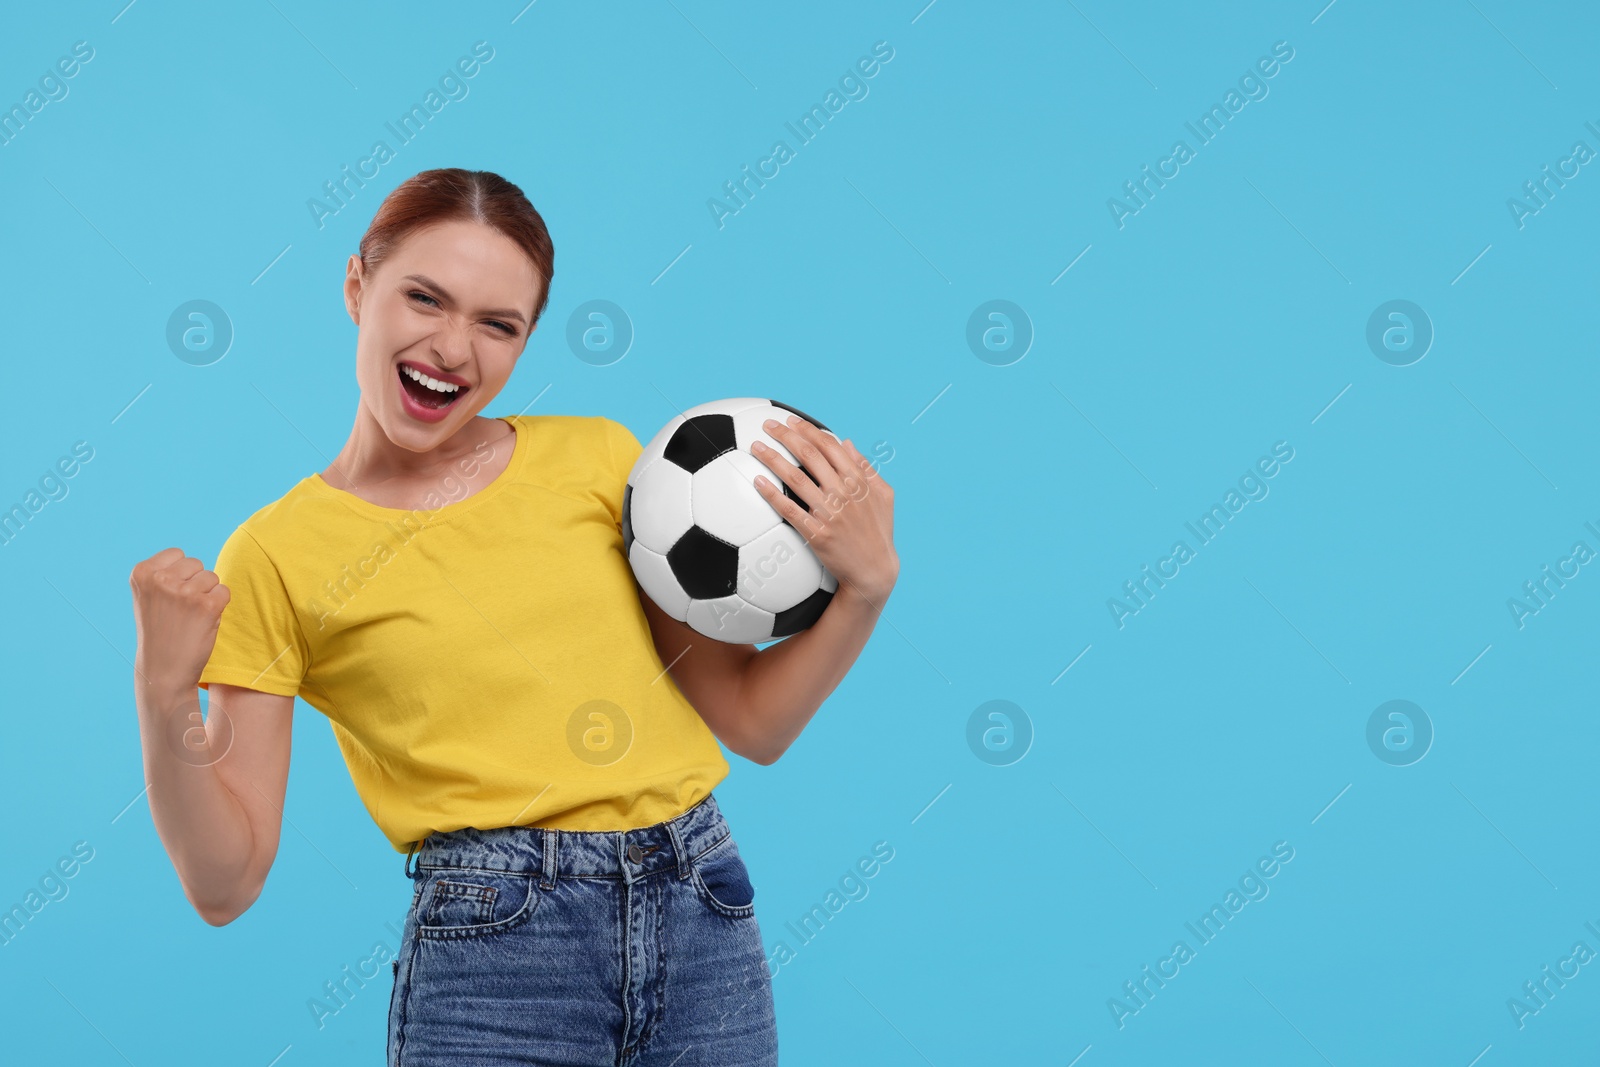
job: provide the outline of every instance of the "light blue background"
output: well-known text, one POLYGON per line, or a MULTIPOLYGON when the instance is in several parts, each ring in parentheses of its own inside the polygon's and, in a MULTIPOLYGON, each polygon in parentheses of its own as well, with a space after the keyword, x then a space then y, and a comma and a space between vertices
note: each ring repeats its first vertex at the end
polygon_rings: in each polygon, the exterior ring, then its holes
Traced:
POLYGON ((300 704, 282 845, 264 896, 233 925, 212 929, 190 909, 148 816, 132 690, 131 566, 172 544, 208 562, 236 524, 338 452, 355 415, 354 329, 341 305, 344 264, 383 195, 412 173, 441 165, 494 170, 519 183, 546 218, 558 249, 552 302, 511 383, 486 411, 607 414, 646 439, 681 407, 730 395, 778 396, 861 443, 888 442, 902 579, 862 660, 773 768, 740 761, 718 791, 751 868, 765 943, 798 951, 774 978, 784 1064, 1546 1064, 1593 1051, 1600 1014, 1600 963, 1587 966, 1519 1030, 1506 1003, 1600 924, 1594 670, 1600 570, 1589 565, 1519 630, 1506 602, 1600 523, 1593 412, 1599 177, 1586 167, 1520 230, 1505 203, 1600 121, 1593 11, 1574 3, 1109 4, 814 3, 777 11, 688 0, 623 4, 188 4, 112 2, 9 11, 0 45, 0 104, 11 105, 79 39, 96 55, 0 155, 7 371, 0 505, 10 507, 79 439, 95 456, 0 554, 5 616, 4 908, 82 839, 95 856, 0 954, 8 1052, 22 1062, 291 1065, 379 1062, 390 986, 388 966, 319 1031, 306 1003, 399 925, 411 883, 360 805, 322 716, 300 704), (1105 605, 1279 440, 1295 450, 1269 487, 1121 630, 1105 605), (323 230, 305 205, 480 39, 495 57, 323 230), (1280 40, 1295 58, 1121 230, 1106 205, 1280 40), (1121 1030, 1107 1005, 1253 865, 1282 840, 1295 858, 1121 1030), (721 230, 706 205, 881 39, 895 57, 721 230), (200 368, 176 359, 163 338, 172 309, 195 298, 224 307, 237 334, 225 359, 200 368), (1437 334, 1420 363, 1391 367, 1366 347, 1367 317, 1391 298, 1421 304, 1437 334), (598 298, 626 308, 637 336, 625 359, 597 368, 565 344, 572 309, 598 298), (1391 698, 1417 702, 1437 733, 1420 763, 1388 766, 1366 744, 1368 715, 1391 698), (993 298, 1020 304, 1037 335, 1021 361, 993 367, 966 347, 968 316, 993 298), (1008 767, 981 762, 966 742, 974 708, 1013 700, 1032 723, 1031 749, 1008 767), (880 840, 895 856, 809 945, 786 931, 880 840))

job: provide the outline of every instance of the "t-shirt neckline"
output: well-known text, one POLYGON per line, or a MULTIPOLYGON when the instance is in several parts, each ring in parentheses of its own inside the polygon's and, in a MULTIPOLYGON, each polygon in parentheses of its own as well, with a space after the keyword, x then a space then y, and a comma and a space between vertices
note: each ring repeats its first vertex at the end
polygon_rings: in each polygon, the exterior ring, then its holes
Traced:
POLYGON ((423 524, 438 524, 449 520, 501 492, 507 484, 515 480, 526 454, 526 429, 521 425, 517 416, 496 416, 498 420, 507 422, 513 429, 512 455, 505 469, 488 484, 465 498, 447 502, 437 508, 392 508, 379 505, 331 484, 318 472, 313 472, 306 480, 307 484, 320 495, 337 500, 364 516, 382 521, 392 521, 408 516, 423 524))

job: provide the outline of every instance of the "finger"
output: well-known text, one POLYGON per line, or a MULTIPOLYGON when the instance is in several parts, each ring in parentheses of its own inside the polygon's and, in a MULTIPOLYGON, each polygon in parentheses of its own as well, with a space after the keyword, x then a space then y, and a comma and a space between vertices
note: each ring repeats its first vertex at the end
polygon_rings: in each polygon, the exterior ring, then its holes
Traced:
POLYGON ((807 435, 828 460, 841 480, 852 471, 855 463, 850 450, 834 435, 817 427, 811 426, 807 435))
POLYGON ((212 571, 202 569, 198 571, 184 583, 186 588, 202 594, 206 593, 219 584, 219 577, 212 571))
MULTIPOLYGON (((810 508, 816 508, 825 498, 825 491, 810 478, 806 471, 802 471, 776 450, 756 440, 751 446, 751 454, 764 464, 799 496, 810 508)), ((779 495, 783 494, 774 486, 779 495)))
POLYGON ((845 500, 858 501, 866 499, 870 494, 874 483, 879 480, 869 461, 862 457, 851 441, 847 439, 839 443, 840 459, 841 485, 845 500))
POLYGON ((880 467, 861 454, 850 439, 846 439, 843 443, 850 453, 857 466, 861 468, 866 479, 876 483, 891 494, 893 490, 887 481, 883 478, 880 467))
MULTIPOLYGON (((844 502, 866 499, 874 482, 886 486, 871 465, 850 442, 841 441, 832 433, 804 420, 798 420, 798 426, 791 428, 810 445, 795 444, 790 447, 799 450, 808 469, 814 465, 825 465, 826 473, 818 478, 818 484, 825 494, 824 501, 830 514, 844 502)), ((819 515, 825 522, 831 515, 819 515)), ((813 504, 813 513, 819 509, 813 504)))
POLYGON ((868 478, 876 477, 876 472, 871 461, 862 455, 850 439, 845 439, 842 443, 851 464, 858 469, 868 478))
POLYGON ((185 581, 204 568, 202 563, 197 559, 187 556, 183 556, 168 565, 167 570, 170 575, 179 582, 185 581))
POLYGON ((168 564, 184 555, 183 551, 176 547, 169 547, 154 554, 150 557, 135 564, 129 575, 130 585, 137 589, 140 582, 146 580, 152 575, 160 571, 168 564))
POLYGON ((758 475, 754 481, 755 488, 774 509, 809 542, 816 528, 815 521, 808 512, 787 496, 769 479, 758 475))
POLYGON ((819 442, 825 435, 823 431, 797 416, 790 416, 790 425, 780 423, 773 427, 763 426, 776 439, 780 441, 795 455, 818 486, 825 491, 837 491, 839 479, 833 460, 822 449, 819 442))

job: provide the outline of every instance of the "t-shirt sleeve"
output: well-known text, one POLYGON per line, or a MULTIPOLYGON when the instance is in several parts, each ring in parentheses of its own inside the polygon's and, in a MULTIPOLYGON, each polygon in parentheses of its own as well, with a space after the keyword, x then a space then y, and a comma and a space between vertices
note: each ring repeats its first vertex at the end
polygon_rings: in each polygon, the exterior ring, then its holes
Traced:
POLYGON ((643 451, 643 446, 627 426, 612 419, 601 417, 609 452, 610 467, 602 493, 614 520, 620 524, 623 497, 627 480, 637 459, 643 451))
POLYGON ((215 645, 198 684, 206 689, 214 681, 278 695, 296 696, 309 663, 308 649, 279 570, 253 535, 241 526, 230 535, 219 551, 214 571, 222 584, 228 588, 231 596, 221 615, 215 645))

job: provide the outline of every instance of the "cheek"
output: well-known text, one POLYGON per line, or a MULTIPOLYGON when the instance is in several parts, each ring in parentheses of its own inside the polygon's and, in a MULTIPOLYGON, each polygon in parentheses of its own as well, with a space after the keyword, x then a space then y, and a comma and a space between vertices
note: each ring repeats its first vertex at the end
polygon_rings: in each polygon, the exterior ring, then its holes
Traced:
POLYGON ((363 328, 358 339, 356 357, 356 377, 358 388, 370 396, 380 396, 395 384, 396 374, 394 366, 397 351, 385 343, 381 333, 363 328))
POLYGON ((379 384, 392 370, 392 362, 375 342, 375 338, 369 334, 359 338, 357 356, 357 376, 361 385, 369 387, 379 384))
POLYGON ((479 355, 483 383, 493 389, 497 389, 508 381, 514 371, 520 352, 504 351, 479 355))

